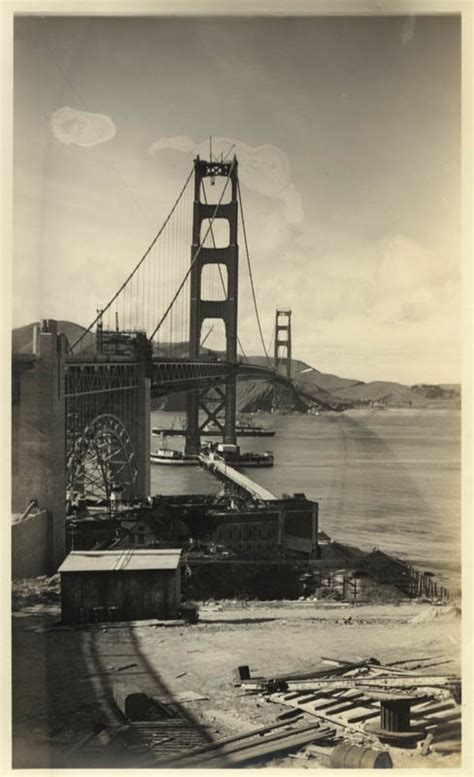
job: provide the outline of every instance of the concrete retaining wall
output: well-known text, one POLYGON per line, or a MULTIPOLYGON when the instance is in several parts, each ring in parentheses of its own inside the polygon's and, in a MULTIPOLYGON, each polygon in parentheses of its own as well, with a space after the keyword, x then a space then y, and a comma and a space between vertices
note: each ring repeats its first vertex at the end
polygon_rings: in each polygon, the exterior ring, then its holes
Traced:
POLYGON ((13 579, 34 577, 51 574, 51 517, 45 509, 12 525, 12 575, 13 579))
POLYGON ((63 335, 57 335, 54 322, 44 322, 41 329, 36 326, 34 352, 29 355, 13 355, 12 440, 12 513, 22 513, 31 500, 35 499, 39 505, 49 511, 51 518, 49 573, 53 574, 65 556, 65 422, 64 365, 66 342, 63 335))

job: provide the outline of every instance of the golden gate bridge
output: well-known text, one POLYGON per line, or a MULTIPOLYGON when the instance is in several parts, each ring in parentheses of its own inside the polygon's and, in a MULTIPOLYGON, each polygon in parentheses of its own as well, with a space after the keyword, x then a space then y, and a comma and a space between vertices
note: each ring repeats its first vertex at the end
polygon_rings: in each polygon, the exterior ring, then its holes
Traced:
POLYGON ((254 283, 236 157, 228 161, 211 158, 207 161, 197 158, 167 216, 147 249, 109 301, 99 309, 94 319, 68 347, 64 362, 66 488, 101 492, 109 500, 112 488, 119 484, 127 500, 149 495, 150 400, 174 392, 186 392, 186 453, 199 453, 201 436, 210 423, 219 430, 225 443, 236 444, 236 379, 266 380, 295 392, 290 373, 291 338, 282 341, 277 321, 274 362, 270 359, 263 335, 254 283), (239 215, 256 322, 264 354, 264 365, 248 358, 238 335, 239 215))

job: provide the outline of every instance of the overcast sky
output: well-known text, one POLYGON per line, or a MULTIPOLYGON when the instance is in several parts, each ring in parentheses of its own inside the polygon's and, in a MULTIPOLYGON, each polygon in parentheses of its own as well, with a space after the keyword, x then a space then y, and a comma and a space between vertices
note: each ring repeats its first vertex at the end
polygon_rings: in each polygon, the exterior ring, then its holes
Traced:
MULTIPOLYGON (((198 151, 205 157, 208 135, 216 137, 216 149, 236 143, 253 269, 265 333, 269 340, 277 305, 293 310, 293 354, 321 370, 364 380, 383 379, 408 383, 460 381, 460 23, 456 17, 345 18, 205 20, 49 18, 22 17, 15 23, 15 157, 14 326, 49 317, 89 324, 98 305, 109 298, 143 252, 166 215, 198 151)), ((261 352, 246 282, 242 282, 240 301, 240 338, 248 354, 261 352)))

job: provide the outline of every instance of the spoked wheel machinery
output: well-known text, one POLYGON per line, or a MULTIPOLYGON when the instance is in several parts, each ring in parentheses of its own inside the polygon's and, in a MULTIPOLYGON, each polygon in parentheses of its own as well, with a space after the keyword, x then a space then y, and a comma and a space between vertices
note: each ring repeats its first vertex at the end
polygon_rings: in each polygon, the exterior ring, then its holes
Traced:
POLYGON ((76 437, 67 453, 67 468, 66 475, 67 489, 71 492, 78 492, 84 495, 106 500, 110 505, 112 493, 119 488, 124 501, 134 500, 138 473, 134 448, 127 430, 123 423, 117 416, 109 414, 100 414, 88 423, 76 437))

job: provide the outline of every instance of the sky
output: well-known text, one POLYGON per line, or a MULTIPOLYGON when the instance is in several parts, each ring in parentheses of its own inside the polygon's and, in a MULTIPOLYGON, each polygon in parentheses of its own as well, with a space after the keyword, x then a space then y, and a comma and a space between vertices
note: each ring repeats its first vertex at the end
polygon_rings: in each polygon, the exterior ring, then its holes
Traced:
MULTIPOLYGON (((90 324, 98 305, 109 299, 140 257, 167 214, 197 154, 206 157, 211 134, 215 153, 235 145, 254 277, 265 338, 270 341, 276 307, 292 309, 293 355, 323 371, 363 380, 394 380, 409 384, 459 382, 461 378, 460 304, 461 297, 460 224, 461 153, 460 128, 461 96, 460 22, 458 16, 210 19, 47 17, 21 17, 14 22, 14 327, 47 317, 90 324)), ((239 335, 247 353, 261 353, 240 240, 239 335)))

